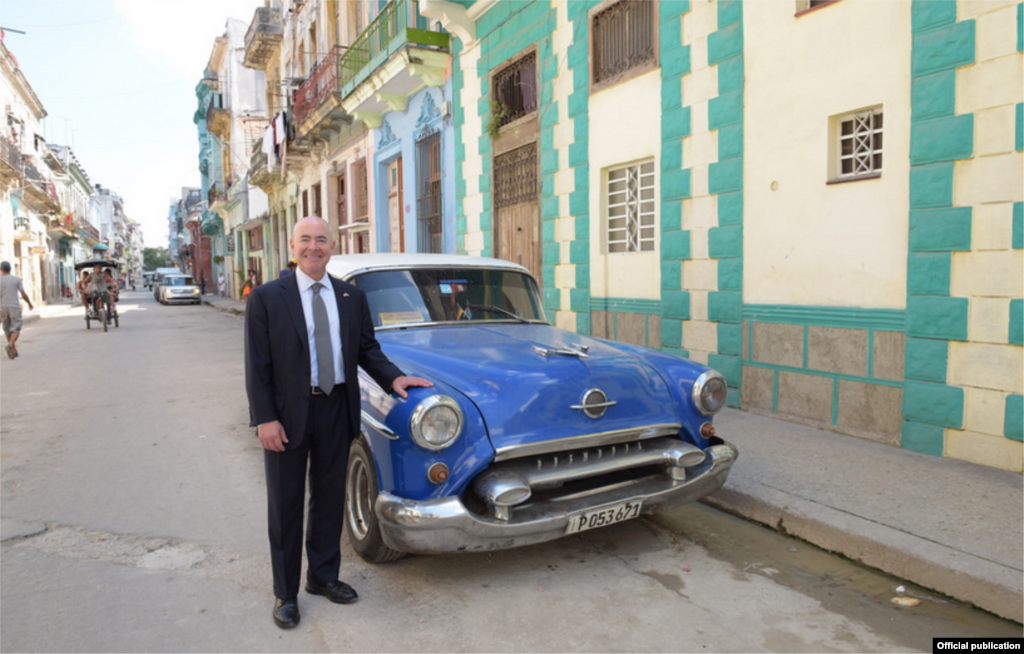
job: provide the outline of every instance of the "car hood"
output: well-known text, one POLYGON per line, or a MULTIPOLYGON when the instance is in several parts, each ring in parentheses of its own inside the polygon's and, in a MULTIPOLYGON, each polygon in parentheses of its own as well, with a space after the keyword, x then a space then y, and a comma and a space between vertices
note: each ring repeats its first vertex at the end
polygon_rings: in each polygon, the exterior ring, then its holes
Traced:
POLYGON ((663 377, 637 356, 618 348, 614 344, 569 332, 544 324, 512 324, 494 323, 483 326, 453 326, 380 332, 378 338, 387 356, 409 374, 438 379, 460 391, 480 408, 494 449, 504 449, 541 441, 655 425, 677 424, 681 421, 663 377), (598 419, 590 418, 572 405, 580 405, 586 391, 597 388, 605 393, 609 401, 618 402, 598 419), (587 347, 586 357, 561 354, 542 355, 533 349, 570 349, 572 345, 587 347))

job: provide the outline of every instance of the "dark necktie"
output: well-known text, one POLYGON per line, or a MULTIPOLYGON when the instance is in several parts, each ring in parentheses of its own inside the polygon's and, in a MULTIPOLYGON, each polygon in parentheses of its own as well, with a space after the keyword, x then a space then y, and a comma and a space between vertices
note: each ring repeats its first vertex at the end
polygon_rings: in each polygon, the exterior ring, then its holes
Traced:
POLYGON ((334 367, 334 358, 329 325, 329 321, 325 304, 323 299, 320 295, 320 291, 324 286, 318 282, 313 284, 312 310, 314 319, 314 336, 316 347, 316 354, 318 366, 318 386, 325 393, 329 394, 333 389, 335 384, 334 367))

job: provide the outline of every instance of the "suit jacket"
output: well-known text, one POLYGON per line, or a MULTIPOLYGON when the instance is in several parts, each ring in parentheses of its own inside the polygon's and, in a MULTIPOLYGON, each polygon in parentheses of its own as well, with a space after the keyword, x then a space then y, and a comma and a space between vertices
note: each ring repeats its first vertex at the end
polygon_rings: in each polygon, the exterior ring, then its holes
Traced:
MULTIPOLYGON (((305 433, 311 389, 311 364, 307 329, 296 275, 289 275, 253 289, 248 299, 245 322, 245 368, 251 427, 277 420, 282 423, 289 442, 286 447, 290 449, 300 443, 305 433)), ((359 434, 360 413, 359 372, 360 366, 388 393, 393 380, 404 373, 383 354, 375 337, 372 319, 365 293, 356 287, 326 275, 332 284, 338 308, 347 399, 349 406, 349 438, 355 438, 359 434)))

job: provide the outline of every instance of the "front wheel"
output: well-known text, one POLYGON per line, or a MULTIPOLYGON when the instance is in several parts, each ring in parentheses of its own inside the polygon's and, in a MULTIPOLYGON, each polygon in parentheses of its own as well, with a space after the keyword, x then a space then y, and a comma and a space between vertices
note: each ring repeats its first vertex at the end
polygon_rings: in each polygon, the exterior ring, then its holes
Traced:
POLYGON ((350 543, 353 549, 361 558, 370 563, 387 563, 403 558, 405 554, 389 548, 383 541, 374 507, 379 492, 376 468, 368 443, 363 436, 353 442, 350 449, 346 484, 345 523, 350 543))

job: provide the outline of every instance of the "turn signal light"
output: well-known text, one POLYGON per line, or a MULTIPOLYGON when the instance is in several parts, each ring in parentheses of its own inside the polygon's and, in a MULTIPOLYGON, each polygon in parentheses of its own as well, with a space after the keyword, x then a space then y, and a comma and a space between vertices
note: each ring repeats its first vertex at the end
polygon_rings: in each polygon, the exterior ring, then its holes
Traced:
POLYGON ((440 484, 446 481, 449 476, 449 470, 446 464, 442 463, 435 463, 428 468, 428 480, 434 484, 440 484))
POLYGON ((715 436, 715 428, 710 422, 706 422, 702 424, 700 430, 700 434, 702 438, 706 439, 710 439, 715 436))

